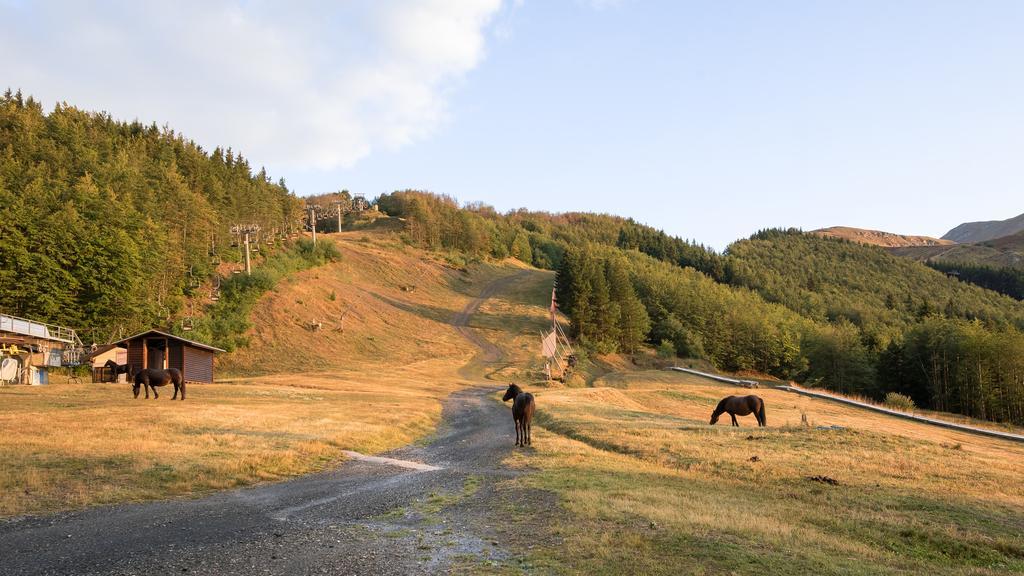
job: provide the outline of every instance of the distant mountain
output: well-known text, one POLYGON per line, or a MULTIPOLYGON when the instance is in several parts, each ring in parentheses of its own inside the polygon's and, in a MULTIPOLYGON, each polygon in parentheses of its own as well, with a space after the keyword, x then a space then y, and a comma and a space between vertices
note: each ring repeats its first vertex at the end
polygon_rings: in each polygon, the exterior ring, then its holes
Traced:
POLYGON ((956 243, 951 240, 945 240, 924 236, 903 235, 881 231, 839 226, 812 231, 811 234, 823 237, 843 239, 863 244, 892 248, 914 246, 948 246, 956 243))
POLYGON ((945 234, 942 238, 959 243, 977 243, 1013 235, 1024 231, 1024 213, 1008 220, 998 221, 973 222, 960 224, 945 234))
POLYGON ((995 268, 1014 268, 1024 270, 1024 231, 1011 235, 971 244, 956 244, 944 246, 907 246, 890 248, 890 253, 923 262, 940 262, 946 264, 957 264, 971 266, 985 266, 995 268))

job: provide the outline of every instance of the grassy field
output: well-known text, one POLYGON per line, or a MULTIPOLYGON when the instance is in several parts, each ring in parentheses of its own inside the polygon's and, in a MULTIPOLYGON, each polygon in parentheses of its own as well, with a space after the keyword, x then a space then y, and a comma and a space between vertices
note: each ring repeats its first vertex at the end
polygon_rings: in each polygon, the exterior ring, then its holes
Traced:
POLYGON ((518 452, 509 464, 539 470, 521 482, 560 494, 568 515, 557 530, 562 545, 537 554, 538 564, 560 572, 598 574, 644 573, 653 574, 997 574, 1024 570, 1024 446, 933 427, 775 390, 757 391, 766 401, 769 428, 757 429, 753 417, 741 418, 742 428, 706 424, 717 400, 738 390, 689 375, 659 371, 609 375, 596 381, 593 388, 538 390, 538 422, 544 429, 535 433, 535 449, 518 452), (800 426, 802 413, 812 425, 800 426))
POLYGON ((260 301, 254 312, 250 347, 218 359, 218 384, 190 386, 187 402, 171 402, 171 391, 164 391, 158 401, 133 400, 128 385, 98 384, 0 387, 0 516, 61 510, 96 504, 199 494, 212 490, 289 477, 338 464, 343 449, 372 453, 407 444, 432 432, 440 417, 441 399, 468 382, 462 369, 476 352, 448 322, 490 280, 519 271, 515 267, 478 264, 457 270, 441 258, 400 245, 391 235, 364 233, 335 235, 342 254, 341 262, 301 273, 287 279, 260 301), (324 323, 315 333, 307 328, 312 319, 324 323))
POLYGON ((342 460, 341 449, 375 452, 405 444, 431 431, 440 416, 440 400, 457 386, 447 362, 442 359, 366 378, 360 373, 330 373, 300 377, 274 376, 193 387, 186 402, 171 402, 169 391, 157 401, 133 400, 128 386, 84 384, 0 388, 0 430, 4 430, 0 443, 0 515, 53 511, 95 504, 172 497, 287 477, 323 468, 342 460))

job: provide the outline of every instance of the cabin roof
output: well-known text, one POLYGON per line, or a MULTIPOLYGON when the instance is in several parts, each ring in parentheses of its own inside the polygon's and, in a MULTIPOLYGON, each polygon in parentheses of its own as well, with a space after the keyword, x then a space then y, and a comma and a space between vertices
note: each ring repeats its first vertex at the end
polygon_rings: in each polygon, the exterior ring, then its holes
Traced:
POLYGON ((97 346, 95 350, 90 351, 87 355, 87 358, 91 359, 96 357, 109 351, 110 350, 118 347, 116 343, 111 343, 97 346))
POLYGON ((180 341, 188 345, 217 353, 225 352, 225 350, 191 340, 172 334, 153 329, 151 329, 120 340, 112 344, 121 344, 137 338, 144 337, 152 335, 156 335, 171 339, 180 341))

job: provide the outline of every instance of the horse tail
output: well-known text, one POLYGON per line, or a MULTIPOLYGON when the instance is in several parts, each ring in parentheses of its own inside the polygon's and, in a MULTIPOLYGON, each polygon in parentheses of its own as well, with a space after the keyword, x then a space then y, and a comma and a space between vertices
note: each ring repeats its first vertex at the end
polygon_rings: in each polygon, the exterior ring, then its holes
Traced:
POLYGON ((762 398, 760 404, 760 409, 759 407, 758 417, 760 421, 762 426, 767 426, 766 418, 766 414, 765 403, 762 398))

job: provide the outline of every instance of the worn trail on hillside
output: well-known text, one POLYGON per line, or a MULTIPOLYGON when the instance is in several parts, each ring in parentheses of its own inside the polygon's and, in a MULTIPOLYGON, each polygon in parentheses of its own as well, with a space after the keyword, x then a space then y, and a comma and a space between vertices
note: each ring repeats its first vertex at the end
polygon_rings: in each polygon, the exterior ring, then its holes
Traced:
POLYGON ((485 285, 478 297, 473 299, 463 310, 456 314, 452 322, 456 329, 461 335, 480 349, 481 360, 485 362, 500 362, 504 356, 503 352, 498 346, 479 335, 469 327, 469 320, 479 309, 483 303, 494 295, 506 289, 514 282, 530 273, 527 269, 515 274, 499 278, 485 285))
MULTIPOLYGON (((0 574, 246 574, 414 574, 461 573, 488 565, 519 568, 520 543, 543 539, 544 512, 528 521, 508 511, 523 505, 549 511, 556 508, 550 494, 503 487, 501 482, 517 475, 500 464, 512 449, 512 425, 506 409, 492 399, 498 387, 483 386, 458 391, 445 402, 441 427, 429 443, 397 449, 379 459, 352 459, 333 471, 280 483, 224 492, 200 499, 100 507, 78 512, 14 519, 0 523, 0 574)), ((518 274, 491 283, 451 322, 491 360, 502 358, 500 350, 465 327, 480 304, 517 278, 518 274)))

